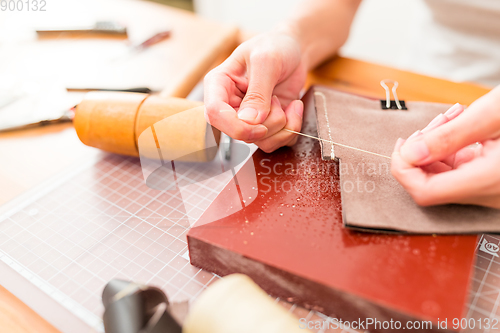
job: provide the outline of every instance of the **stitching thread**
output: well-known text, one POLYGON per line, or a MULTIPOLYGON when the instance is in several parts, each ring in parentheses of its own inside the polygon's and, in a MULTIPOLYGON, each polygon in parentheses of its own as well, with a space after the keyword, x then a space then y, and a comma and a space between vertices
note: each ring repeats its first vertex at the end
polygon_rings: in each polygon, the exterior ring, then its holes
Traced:
MULTIPOLYGON (((315 92, 314 95, 319 96, 321 96, 323 99, 323 104, 326 122, 326 126, 328 131, 328 135, 329 141, 333 141, 332 139, 331 132, 328 115, 327 110, 326 97, 324 93, 320 92, 315 92)), ((330 158, 332 161, 335 157, 334 150, 334 145, 330 143, 331 147, 331 151, 330 158)))

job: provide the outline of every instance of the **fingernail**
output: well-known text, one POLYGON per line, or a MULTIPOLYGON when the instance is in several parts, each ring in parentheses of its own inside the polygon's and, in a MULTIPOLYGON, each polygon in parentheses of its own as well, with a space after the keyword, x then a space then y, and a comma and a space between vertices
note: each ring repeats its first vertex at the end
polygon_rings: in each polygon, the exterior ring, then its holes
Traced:
POLYGON ((302 119, 303 115, 303 102, 299 100, 295 102, 294 103, 294 110, 302 119))
POLYGON ((281 109, 281 104, 278 97, 275 95, 273 95, 272 98, 273 102, 276 103, 281 109))
POLYGON ((458 103, 456 103, 456 104, 449 108, 445 113, 446 116, 449 116, 453 114, 459 110, 461 109, 461 105, 458 103))
POLYGON ((421 134, 423 133, 419 130, 418 130, 415 132, 410 136, 409 136, 407 140, 409 140, 416 137, 421 134))
POLYGON ((407 141, 401 148, 400 152, 403 159, 407 162, 413 164, 417 164, 422 162, 430 156, 430 152, 424 140, 420 138, 419 140, 407 141))
POLYGON ((254 121, 258 114, 258 111, 252 108, 245 108, 243 109, 238 111, 238 118, 245 121, 254 121))
POLYGON ((430 127, 434 125, 440 121, 442 121, 444 116, 443 113, 441 113, 433 119, 429 124, 427 127, 430 127))
POLYGON ((399 152, 400 149, 403 144, 404 144, 405 140, 401 138, 398 138, 397 142, 396 142, 394 150, 395 152, 399 152))
POLYGON ((443 124, 448 120, 448 117, 443 114, 439 114, 435 119, 431 121, 427 127, 422 130, 423 133, 427 132, 433 129, 438 127, 443 124))
POLYGON ((458 105, 458 106, 451 114, 447 115, 449 119, 453 119, 454 118, 460 113, 464 110, 464 106, 459 104, 458 105))
POLYGON ((258 125, 253 128, 251 133, 249 137, 249 141, 252 141, 257 140, 263 137, 267 134, 268 128, 263 125, 258 125))

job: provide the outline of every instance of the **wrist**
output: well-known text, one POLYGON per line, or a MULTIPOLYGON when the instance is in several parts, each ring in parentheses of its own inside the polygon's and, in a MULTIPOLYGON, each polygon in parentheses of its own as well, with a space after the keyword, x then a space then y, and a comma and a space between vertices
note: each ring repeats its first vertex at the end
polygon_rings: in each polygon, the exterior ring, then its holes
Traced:
POLYGON ((310 61, 309 52, 310 46, 308 42, 304 37, 302 30, 297 23, 292 21, 293 22, 285 22, 280 24, 275 27, 273 31, 276 33, 285 35, 293 39, 298 45, 300 49, 301 57, 301 61, 307 69, 311 69, 309 67, 310 61))

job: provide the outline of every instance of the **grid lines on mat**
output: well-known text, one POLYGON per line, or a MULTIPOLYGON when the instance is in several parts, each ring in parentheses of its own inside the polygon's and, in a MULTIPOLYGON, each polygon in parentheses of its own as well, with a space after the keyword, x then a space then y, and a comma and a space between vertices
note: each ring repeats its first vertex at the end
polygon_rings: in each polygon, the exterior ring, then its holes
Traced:
MULTIPOLYGON (((148 188, 144 183, 140 166, 137 159, 108 155, 91 167, 78 174, 65 183, 55 188, 46 195, 9 216, 0 222, 0 248, 2 256, 9 265, 23 268, 41 288, 92 326, 101 330, 100 319, 103 310, 100 297, 103 286, 112 278, 119 278, 152 284, 162 288, 172 301, 193 299, 214 279, 214 275, 192 267, 183 255, 187 252, 185 236, 189 226, 189 217, 197 218, 208 206, 225 184, 218 179, 208 179, 184 192, 183 198, 178 191, 165 192, 148 188)), ((203 170, 195 168, 184 176, 195 180, 203 177, 203 170)))
MULTIPOLYGON (((146 187, 138 159, 107 155, 95 163, 51 189, 44 195, 0 220, 0 259, 7 264, 91 326, 102 331, 102 317, 101 290, 111 278, 120 278, 154 285, 163 289, 172 301, 192 300, 218 276, 191 266, 186 258, 187 248, 185 236, 190 226, 189 220, 198 218, 230 179, 217 177, 206 179, 206 166, 195 165, 180 177, 199 182, 186 188, 182 197, 179 191, 159 191, 146 187)), ((476 266, 467 318, 498 318, 500 313, 500 260, 496 256, 480 251, 478 245, 476 266)), ((296 316, 308 320, 335 321, 333 319, 278 299, 276 301, 296 316)), ((357 332, 347 328, 343 329, 317 329, 317 333, 342 332, 357 332)), ((483 235, 489 242, 500 243, 499 236, 483 235)), ((465 332, 494 332, 475 328, 465 332)))

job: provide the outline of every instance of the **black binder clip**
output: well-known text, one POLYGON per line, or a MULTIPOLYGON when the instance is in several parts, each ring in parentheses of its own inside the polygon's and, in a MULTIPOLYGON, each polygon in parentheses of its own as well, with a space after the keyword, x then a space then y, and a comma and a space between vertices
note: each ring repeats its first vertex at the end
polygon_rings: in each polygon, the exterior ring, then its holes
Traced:
POLYGON ((386 93, 386 100, 381 100, 381 108, 384 110, 407 110, 407 107, 405 105, 405 101, 400 101, 397 96, 396 90, 398 86, 398 82, 397 81, 385 79, 380 82, 381 86, 385 89, 386 93), (392 90, 394 98, 394 100, 390 100, 390 91, 388 85, 387 87, 387 83, 392 83, 393 85, 392 90))

